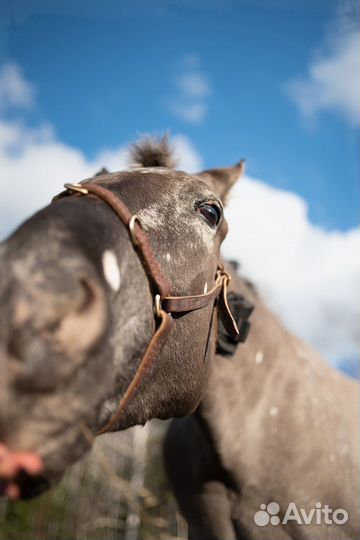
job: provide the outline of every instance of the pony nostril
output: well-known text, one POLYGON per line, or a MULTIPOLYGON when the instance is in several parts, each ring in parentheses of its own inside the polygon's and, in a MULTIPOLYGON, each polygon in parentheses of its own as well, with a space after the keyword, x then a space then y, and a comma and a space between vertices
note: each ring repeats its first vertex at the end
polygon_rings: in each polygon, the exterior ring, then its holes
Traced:
POLYGON ((31 475, 22 469, 19 473, 16 478, 17 484, 19 488, 21 499, 25 500, 31 498, 35 497, 39 495, 50 488, 50 484, 48 479, 42 475, 37 475, 35 476, 31 475))
MULTIPOLYGON (((107 297, 103 286, 84 272, 79 272, 71 282, 66 282, 62 290, 62 294, 54 294, 44 287, 31 297, 31 301, 26 302, 27 310, 22 309, 21 314, 25 313, 26 317, 14 316, 8 330, 8 335, 5 341, 5 361, 9 382, 16 391, 27 393, 51 391, 60 383, 69 378, 82 362, 86 361, 89 351, 96 345, 108 328, 108 310, 107 297)), ((18 305, 25 306, 26 291, 20 291, 13 303, 13 312, 19 313, 18 305)))

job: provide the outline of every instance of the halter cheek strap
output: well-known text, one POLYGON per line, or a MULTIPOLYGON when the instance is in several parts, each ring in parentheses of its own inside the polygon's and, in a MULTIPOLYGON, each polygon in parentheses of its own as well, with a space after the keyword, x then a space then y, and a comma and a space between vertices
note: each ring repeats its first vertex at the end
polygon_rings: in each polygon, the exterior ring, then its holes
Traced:
POLYGON ((149 238, 142 227, 140 219, 137 215, 133 215, 129 209, 120 198, 107 188, 95 183, 83 183, 79 184, 65 184, 66 191, 59 194, 55 199, 76 193, 86 196, 92 195, 106 203, 115 213, 121 221, 128 229, 131 242, 143 266, 148 279, 154 302, 154 314, 156 325, 156 329, 150 341, 133 378, 119 404, 117 409, 109 421, 97 434, 101 434, 111 430, 115 427, 124 411, 133 397, 170 335, 174 322, 171 313, 185 313, 205 308, 219 299, 218 306, 222 322, 229 335, 235 338, 239 335, 238 327, 231 313, 227 299, 227 290, 230 276, 222 267, 218 268, 213 288, 205 294, 189 296, 171 296, 171 284, 163 272, 154 255, 149 238))

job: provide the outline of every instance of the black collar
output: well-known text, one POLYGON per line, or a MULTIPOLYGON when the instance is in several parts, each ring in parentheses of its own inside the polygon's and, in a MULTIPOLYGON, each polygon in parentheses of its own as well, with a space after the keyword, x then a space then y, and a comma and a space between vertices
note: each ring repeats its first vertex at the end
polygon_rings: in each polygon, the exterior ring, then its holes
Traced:
POLYGON ((239 330, 239 335, 233 338, 226 330, 220 317, 218 323, 218 332, 216 353, 225 356, 233 356, 239 343, 245 342, 249 332, 251 324, 248 320, 254 308, 254 306, 244 298, 241 294, 230 291, 228 294, 228 303, 239 330))

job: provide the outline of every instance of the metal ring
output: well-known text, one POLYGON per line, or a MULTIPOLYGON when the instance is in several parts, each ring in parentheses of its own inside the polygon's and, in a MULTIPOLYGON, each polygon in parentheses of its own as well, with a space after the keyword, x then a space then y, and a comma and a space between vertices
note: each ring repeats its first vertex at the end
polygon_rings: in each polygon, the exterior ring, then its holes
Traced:
POLYGON ((67 190, 77 192, 86 195, 89 193, 88 189, 85 188, 82 184, 76 183, 65 183, 64 186, 67 190))
POLYGON ((156 296, 155 294, 154 305, 154 309, 155 315, 159 318, 161 318, 161 312, 162 308, 161 303, 161 298, 159 294, 157 294, 156 296))
POLYGON ((130 220, 128 225, 131 239, 132 243, 136 246, 138 245, 138 241, 136 237, 135 231, 135 227, 136 221, 141 228, 141 223, 140 219, 137 215, 133 215, 130 220))

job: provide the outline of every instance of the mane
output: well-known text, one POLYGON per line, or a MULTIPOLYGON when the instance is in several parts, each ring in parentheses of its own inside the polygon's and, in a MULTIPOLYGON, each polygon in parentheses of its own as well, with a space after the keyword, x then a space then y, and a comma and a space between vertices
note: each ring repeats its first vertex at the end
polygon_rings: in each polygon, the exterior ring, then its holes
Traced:
POLYGON ((167 135, 158 138, 150 136, 145 136, 137 142, 130 146, 129 150, 131 165, 135 167, 158 167, 175 168, 176 162, 173 149, 171 146, 167 135))

